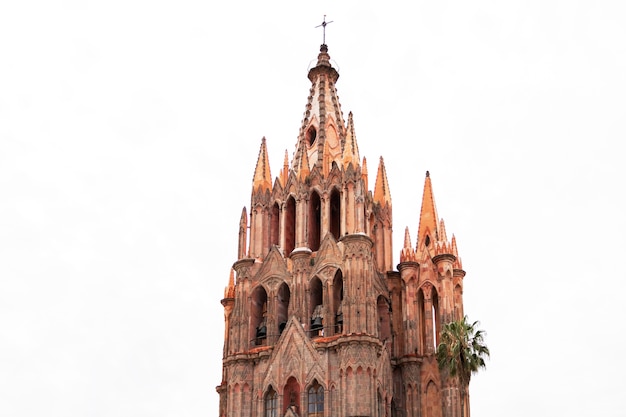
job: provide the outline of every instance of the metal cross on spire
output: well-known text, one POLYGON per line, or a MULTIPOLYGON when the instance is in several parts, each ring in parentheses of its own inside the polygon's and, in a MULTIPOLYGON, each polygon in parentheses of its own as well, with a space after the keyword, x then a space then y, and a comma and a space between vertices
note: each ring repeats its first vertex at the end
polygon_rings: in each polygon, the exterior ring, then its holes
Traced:
POLYGON ((326 44, 325 39, 325 31, 326 25, 332 23, 333 21, 326 22, 326 15, 324 15, 324 17, 323 22, 319 25, 314 28, 322 27, 323 29, 323 44, 326 44))

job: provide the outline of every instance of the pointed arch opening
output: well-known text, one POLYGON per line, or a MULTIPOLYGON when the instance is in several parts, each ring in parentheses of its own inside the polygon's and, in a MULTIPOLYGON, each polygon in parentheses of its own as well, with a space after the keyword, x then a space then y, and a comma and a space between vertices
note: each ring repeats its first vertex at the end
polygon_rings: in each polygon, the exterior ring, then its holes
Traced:
POLYGON ((267 292, 263 286, 260 285, 253 290, 250 301, 250 338, 253 345, 260 345, 265 344, 267 337, 267 292))
POLYGON ((332 298, 333 302, 332 305, 334 316, 335 321, 334 326, 334 330, 335 334, 339 334, 343 333, 344 320, 343 309, 343 295, 344 297, 343 288, 343 276, 341 270, 337 270, 334 277, 333 282, 332 290, 333 294, 332 298))
POLYGON ((274 245, 279 246, 279 233, 280 215, 280 211, 278 202, 275 202, 271 209, 270 217, 270 245, 274 245))
POLYGON ((283 406, 282 415, 286 415, 285 414, 290 407, 294 411, 296 415, 300 415, 300 386, 295 378, 292 375, 287 381, 284 388, 283 393, 283 406))
POLYGON ((295 199, 291 195, 287 200, 285 210, 285 228, 284 232, 285 246, 285 256, 289 256, 295 248, 296 234, 296 206, 295 199))
POLYGON ((313 251, 318 251, 320 244, 321 220, 321 200, 319 195, 315 190, 311 194, 309 201, 308 226, 308 242, 309 248, 313 251))
POLYGON ((417 302, 418 306, 417 311, 418 316, 417 320, 418 324, 419 344, 418 349, 421 354, 425 354, 426 338, 426 331, 425 308, 425 302, 423 290, 420 288, 417 293, 417 302))
POLYGON ((324 387, 320 385, 316 378, 307 391, 307 399, 308 417, 323 417, 324 413, 324 387))
POLYGON ((438 388, 434 382, 430 380, 427 385, 425 390, 424 401, 424 411, 426 416, 438 417, 442 417, 442 410, 440 397, 438 388))
POLYGON ((439 307, 439 303, 437 291, 433 287, 432 294, 432 321, 433 337, 434 349, 436 349, 439 343, 440 326, 439 307))
POLYGON ((378 407, 378 411, 377 416, 380 417, 385 417, 385 406, 383 398, 380 392, 378 392, 377 397, 378 407))
POLYGON ((330 200, 330 224, 329 222, 330 231, 335 239, 338 240, 341 236, 341 200, 339 191, 335 188, 331 191, 330 200))
POLYGON ((390 318, 390 309, 388 300, 384 296, 380 295, 377 300, 378 330, 379 337, 383 342, 391 337, 390 318))
POLYGON ((278 412, 277 408, 278 404, 278 395, 271 385, 264 397, 264 417, 278 417, 278 412))
POLYGON ((307 129, 306 136, 307 145, 312 146, 315 141, 317 137, 317 131, 315 127, 311 126, 307 129))
POLYGON ((457 284, 454 289, 454 315, 456 320, 461 320, 463 317, 463 307, 462 294, 462 290, 461 286, 457 284))
POLYGON ((245 415, 250 415, 252 402, 252 396, 251 389, 249 384, 245 383, 242 390, 242 402, 241 406, 242 414, 245 415))
POLYGON ((277 316, 278 334, 281 335, 287 323, 290 298, 290 291, 289 287, 286 283, 282 283, 278 290, 277 297, 277 316))
POLYGON ((324 335, 323 312, 323 287, 319 277, 314 277, 310 282, 309 288, 310 324, 310 337, 322 336, 324 335))

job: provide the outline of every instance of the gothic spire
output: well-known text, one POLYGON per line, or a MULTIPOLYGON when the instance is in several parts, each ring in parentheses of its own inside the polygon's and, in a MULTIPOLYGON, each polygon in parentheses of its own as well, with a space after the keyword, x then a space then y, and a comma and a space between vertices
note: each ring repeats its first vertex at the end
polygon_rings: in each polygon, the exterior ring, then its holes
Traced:
POLYGON ((303 152, 299 161, 299 165, 295 167, 294 166, 294 170, 297 172, 298 177, 300 180, 304 180, 310 173, 310 168, 308 156, 307 152, 303 152))
POLYGON ((253 181, 253 192, 269 190, 271 193, 272 187, 272 182, 270 169, 268 156, 267 154, 266 139, 267 138, 263 137, 255 170, 253 181))
POLYGON ((294 168, 302 165, 303 154, 306 152, 310 171, 316 166, 322 171, 329 170, 333 163, 342 166, 342 145, 346 137, 346 129, 335 85, 339 77, 338 71, 332 66, 327 45, 322 43, 316 65, 309 70, 308 77, 312 84, 311 87, 298 137, 296 151, 292 163, 294 168), (329 167, 322 167, 325 162, 329 167))
POLYGON ((408 225, 405 229, 404 244, 404 248, 410 248, 412 247, 411 242, 408 225))
POLYGON ((415 261, 416 258, 415 251, 411 244, 409 229, 407 226, 405 229, 404 244, 400 254, 400 262, 415 261))
POLYGON ((347 132, 343 154, 343 164, 344 170, 351 163, 356 167, 359 163, 360 158, 359 156, 358 145, 357 145, 352 112, 349 112, 348 119, 347 132))
POLYGON ((381 155, 377 176, 376 179, 374 194, 374 201, 380 203, 382 206, 391 205, 391 197, 387 177, 383 159, 381 155))
POLYGON ((427 170, 423 193, 422 202, 418 232, 418 239, 417 243, 418 251, 419 252, 419 248, 428 247, 438 240, 437 232, 438 218, 432 187, 430 176, 427 170))
POLYGON ((283 166, 280 172, 279 178, 281 186, 284 188, 286 185, 288 179, 289 173, 289 165, 288 152, 286 149, 284 159, 283 166))

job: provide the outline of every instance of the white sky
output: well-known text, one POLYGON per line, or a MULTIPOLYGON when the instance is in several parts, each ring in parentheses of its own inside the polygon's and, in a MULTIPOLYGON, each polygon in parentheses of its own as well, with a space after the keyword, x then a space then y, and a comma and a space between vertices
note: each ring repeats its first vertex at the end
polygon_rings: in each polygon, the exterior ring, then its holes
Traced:
POLYGON ((624 260, 626 220, 624 149, 626 101, 626 4, 620 1, 498 1, 340 2, 80 1, 4 1, 0 7, 0 416, 217 416, 223 332, 222 296, 231 264, 236 260, 238 223, 242 207, 249 205, 252 176, 262 136, 267 137, 273 176, 278 174, 286 148, 292 156, 309 88, 306 70, 319 51, 321 17, 328 14, 327 43, 341 75, 337 86, 345 117, 352 110, 361 156, 367 156, 372 188, 379 156, 384 156, 393 200, 396 264, 406 225, 415 244, 425 170, 431 172, 438 212, 457 239, 466 275, 465 306, 471 320, 480 320, 493 355, 486 370, 471 380, 473 416, 625 416, 626 316, 624 260))

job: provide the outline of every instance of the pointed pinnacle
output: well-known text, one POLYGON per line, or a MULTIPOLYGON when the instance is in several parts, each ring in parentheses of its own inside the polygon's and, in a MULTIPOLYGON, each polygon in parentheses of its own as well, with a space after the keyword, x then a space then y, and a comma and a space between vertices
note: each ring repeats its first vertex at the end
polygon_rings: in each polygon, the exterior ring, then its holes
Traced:
POLYGON ((348 122, 346 139, 345 146, 343 152, 343 162, 344 168, 347 168, 351 162, 356 167, 358 164, 360 159, 359 155, 358 146, 356 139, 355 131, 354 126, 353 115, 350 111, 348 118, 348 122))
POLYGON ((285 187, 288 179, 289 169, 289 165, 288 152, 289 151, 285 150, 285 155, 284 160, 283 167, 280 173, 279 179, 283 188, 285 187))
POLYGON ((234 276, 234 271, 231 267, 230 273, 228 286, 225 288, 224 297, 225 298, 234 298, 235 293, 234 276))
POLYGON ((375 185, 374 196, 374 201, 381 203, 382 206, 387 205, 391 205, 391 197, 383 158, 381 156, 375 185))
POLYGON ((440 219, 439 226, 439 240, 446 242, 447 242, 447 238, 444 220, 442 219, 440 219))
POLYGON ((431 232, 430 240, 434 240, 437 238, 431 233, 437 233, 438 218, 432 187, 431 179, 428 171, 427 170, 424 186, 418 232, 418 246, 425 245, 426 241, 425 237, 427 233, 431 232))
POLYGON ((367 162, 365 157, 363 157, 361 172, 362 174, 362 178, 364 182, 364 186, 365 192, 366 194, 369 190, 368 183, 368 175, 367 162))
POLYGON ((300 180, 304 180, 310 173, 308 154, 307 150, 303 148, 299 166, 297 168, 298 177, 300 180))
POLYGON ((263 137, 255 170, 253 181, 253 193, 260 189, 262 191, 268 190, 271 191, 272 189, 272 182, 268 156, 267 154, 266 139, 267 138, 263 137))
POLYGON ((409 230, 408 225, 405 229, 404 246, 404 248, 410 249, 411 247, 411 242, 409 230))

